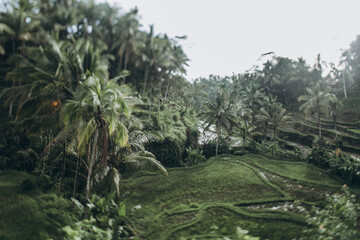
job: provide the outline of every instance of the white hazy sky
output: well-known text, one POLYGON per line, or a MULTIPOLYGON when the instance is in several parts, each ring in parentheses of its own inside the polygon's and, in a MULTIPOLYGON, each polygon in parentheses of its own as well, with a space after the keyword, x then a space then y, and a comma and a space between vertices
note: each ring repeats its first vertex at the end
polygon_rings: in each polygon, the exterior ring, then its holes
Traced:
POLYGON ((166 33, 171 37, 187 35, 187 39, 180 42, 190 60, 187 70, 187 79, 191 80, 201 76, 206 77, 210 74, 223 75, 230 75, 234 73, 241 73, 257 64, 262 64, 258 60, 261 54, 272 51, 278 56, 289 57, 293 59, 303 56, 311 66, 315 61, 317 54, 321 54, 323 61, 338 63, 342 49, 348 48, 351 41, 355 40, 357 34, 360 34, 360 0, 354 0, 205 0, 109 0, 110 3, 115 3, 126 11, 137 6, 142 17, 141 22, 146 30, 150 24, 154 24, 155 33, 166 33))

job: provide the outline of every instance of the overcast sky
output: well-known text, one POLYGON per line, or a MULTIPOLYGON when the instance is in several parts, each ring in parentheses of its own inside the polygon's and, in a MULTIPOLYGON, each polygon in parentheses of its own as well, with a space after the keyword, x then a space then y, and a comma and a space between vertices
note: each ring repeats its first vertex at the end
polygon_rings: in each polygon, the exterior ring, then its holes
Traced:
POLYGON ((181 44, 190 60, 187 70, 188 81, 201 76, 205 77, 210 74, 223 75, 230 75, 234 73, 241 73, 255 65, 260 63, 258 60, 261 54, 272 51, 278 56, 289 57, 293 59, 303 56, 311 66, 315 61, 317 54, 321 53, 322 59, 328 62, 338 63, 342 49, 348 48, 351 41, 355 40, 357 34, 360 34, 360 0, 220 0, 109 0, 110 4, 114 2, 123 9, 128 10, 137 6, 142 17, 141 23, 147 29, 150 24, 154 24, 156 33, 166 33, 171 37, 187 35, 187 40, 182 40, 181 44))

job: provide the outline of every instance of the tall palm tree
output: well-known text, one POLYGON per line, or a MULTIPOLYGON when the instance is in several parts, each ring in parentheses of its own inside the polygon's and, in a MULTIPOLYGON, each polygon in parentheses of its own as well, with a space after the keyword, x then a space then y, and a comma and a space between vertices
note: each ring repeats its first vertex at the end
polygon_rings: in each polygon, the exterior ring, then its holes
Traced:
POLYGON ((86 198, 89 199, 91 191, 91 180, 94 167, 98 159, 98 146, 101 150, 101 162, 105 165, 108 155, 108 145, 110 140, 115 144, 122 147, 126 145, 128 141, 128 133, 124 122, 130 117, 130 107, 120 87, 113 81, 104 79, 100 79, 93 75, 87 78, 84 83, 80 85, 76 91, 74 100, 70 100, 64 104, 62 111, 65 127, 72 128, 76 126, 73 140, 71 145, 75 147, 79 156, 86 155, 87 161, 87 167, 88 171, 86 185, 86 198))
POLYGON ((265 98, 267 103, 262 107, 261 107, 259 111, 258 118, 265 123, 267 129, 267 127, 273 130, 273 135, 272 139, 276 138, 277 134, 278 127, 290 121, 290 116, 286 111, 286 109, 282 108, 282 104, 281 103, 276 101, 276 97, 275 98, 271 96, 265 98))
MULTIPOLYGON (((140 24, 138 20, 137 11, 138 13, 137 7, 128 13, 123 16, 119 19, 119 23, 114 27, 117 27, 116 32, 119 36, 116 36, 112 46, 112 50, 116 50, 119 59, 119 63, 118 67, 127 70, 131 54, 134 52, 137 46, 140 39, 140 35, 139 28, 140 24)), ((125 77, 124 80, 125 83, 125 77)))
POLYGON ((320 80, 318 83, 311 88, 306 88, 307 95, 303 95, 298 97, 298 101, 306 101, 300 106, 299 110, 304 112, 306 116, 307 117, 308 117, 314 113, 316 112, 319 131, 319 135, 321 138, 321 114, 323 113, 328 114, 330 101, 331 102, 335 101, 336 97, 334 94, 330 93, 331 88, 328 86, 324 86, 324 85, 320 80))
POLYGON ((257 85, 253 84, 250 84, 250 86, 245 88, 241 93, 242 98, 243 102, 246 106, 246 107, 251 109, 251 121, 253 126, 255 126, 255 117, 257 113, 261 100, 262 99, 264 95, 263 94, 260 90, 257 85))
POLYGON ((216 157, 218 153, 219 139, 221 135, 223 127, 224 129, 229 132, 233 126, 237 125, 237 120, 236 122, 237 117, 234 113, 231 105, 228 104, 225 94, 218 93, 215 101, 211 101, 206 103, 205 104, 206 111, 200 113, 199 115, 204 118, 205 123, 204 131, 209 130, 212 125, 215 125, 215 129, 217 137, 216 144, 216 157))

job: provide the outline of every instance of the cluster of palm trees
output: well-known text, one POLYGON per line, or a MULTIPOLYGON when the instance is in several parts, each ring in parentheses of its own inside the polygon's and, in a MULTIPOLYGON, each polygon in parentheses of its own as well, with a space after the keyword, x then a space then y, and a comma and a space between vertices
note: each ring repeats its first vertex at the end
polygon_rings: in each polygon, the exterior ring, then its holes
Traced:
POLYGON ((254 136, 259 135, 268 136, 268 130, 273 131, 273 135, 269 137, 273 140, 276 139, 278 128, 282 125, 290 120, 290 116, 280 102, 277 101, 277 98, 272 96, 271 94, 267 95, 257 86, 253 84, 239 92, 239 97, 231 98, 229 93, 224 89, 217 93, 215 100, 206 102, 204 106, 206 110, 201 112, 199 116, 203 118, 205 126, 204 131, 210 130, 209 129, 214 126, 217 138, 216 143, 216 156, 218 153, 219 140, 224 131, 225 131, 229 137, 234 134, 242 137, 242 148, 244 148, 247 138, 251 138, 254 142, 254 136))
POLYGON ((131 113, 137 105, 144 104, 139 97, 148 96, 150 104, 155 95, 165 99, 169 97, 172 85, 177 81, 185 81, 182 75, 188 60, 177 39, 172 39, 165 35, 155 35, 153 25, 148 32, 141 30, 137 8, 125 13, 119 9, 106 3, 96 3, 92 1, 18 0, 20 1, 5 1, 0 13, 0 66, 1 100, 8 114, 8 121, 14 121, 17 129, 23 129, 27 136, 35 134, 45 139, 46 147, 42 154, 42 174, 48 173, 51 151, 56 151, 56 145, 61 144, 60 154, 62 158, 59 193, 63 186, 66 164, 71 165, 71 160, 76 161, 74 188, 75 195, 80 171, 86 172, 86 197, 90 198, 91 186, 111 172, 119 180, 119 174, 114 166, 125 163, 135 163, 140 167, 145 166, 138 161, 144 161, 156 166, 166 174, 166 171, 150 152, 145 151, 144 144, 154 137, 144 127, 143 120, 135 118, 131 113))

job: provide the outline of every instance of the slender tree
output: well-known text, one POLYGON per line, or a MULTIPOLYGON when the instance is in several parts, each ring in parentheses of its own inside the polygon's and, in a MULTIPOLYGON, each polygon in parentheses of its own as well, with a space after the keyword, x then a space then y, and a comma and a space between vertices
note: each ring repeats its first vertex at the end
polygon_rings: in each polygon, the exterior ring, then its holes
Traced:
POLYGON ((321 138, 321 114, 323 113, 328 114, 330 103, 330 102, 335 101, 336 97, 334 94, 330 93, 331 88, 329 86, 325 86, 320 80, 313 88, 306 88, 307 95, 303 95, 298 97, 298 101, 306 101, 300 106, 299 110, 305 113, 306 117, 308 117, 314 113, 316 113, 317 117, 318 127, 319 131, 319 135, 321 138))
POLYGON ((206 110, 200 113, 199 115, 204 118, 204 125, 205 123, 204 131, 208 130, 213 126, 215 126, 215 130, 217 138, 216 141, 216 157, 218 153, 219 139, 222 133, 223 128, 229 132, 231 128, 237 124, 237 117, 234 113, 231 105, 228 104, 226 97, 226 95, 222 93, 218 93, 215 101, 206 102, 205 106, 206 110))

